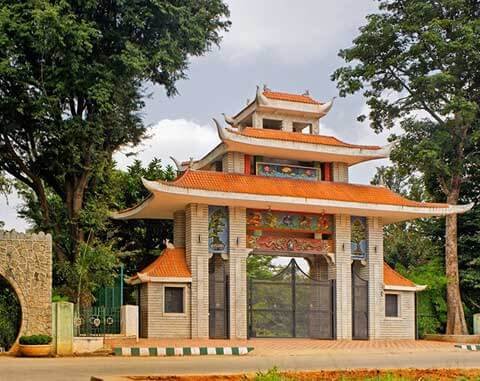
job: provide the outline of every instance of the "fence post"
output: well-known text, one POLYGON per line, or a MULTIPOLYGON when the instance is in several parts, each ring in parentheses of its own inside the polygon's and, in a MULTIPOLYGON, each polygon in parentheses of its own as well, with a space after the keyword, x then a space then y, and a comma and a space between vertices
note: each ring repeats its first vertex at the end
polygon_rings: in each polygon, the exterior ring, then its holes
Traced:
POLYGON ((135 338, 139 338, 139 310, 138 306, 134 305, 122 305, 120 312, 121 334, 127 336, 135 336, 135 338))
POLYGON ((53 338, 52 343, 52 348, 54 354, 61 355, 71 355, 73 352, 73 324, 74 312, 73 314, 74 307, 73 303, 65 302, 56 302, 52 304, 52 313, 53 325, 52 334, 53 338))

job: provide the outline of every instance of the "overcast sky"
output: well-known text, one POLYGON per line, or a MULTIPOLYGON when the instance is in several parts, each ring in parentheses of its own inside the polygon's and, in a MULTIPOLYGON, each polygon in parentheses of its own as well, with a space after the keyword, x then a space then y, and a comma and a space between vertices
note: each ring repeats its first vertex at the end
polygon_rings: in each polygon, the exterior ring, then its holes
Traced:
MULTIPOLYGON (((171 163, 167 157, 173 156, 180 160, 202 156, 219 142, 211 121, 212 117, 221 117, 221 113, 234 114, 245 105, 246 100, 254 98, 256 85, 267 84, 272 90, 301 93, 308 88, 314 98, 325 101, 338 94, 334 83, 330 79, 331 73, 343 63, 337 54, 339 50, 350 46, 360 26, 364 24, 366 15, 375 11, 377 2, 373 0, 339 0, 333 1, 303 0, 294 2, 290 0, 234 0, 226 2, 230 5, 232 28, 225 36, 220 49, 215 49, 204 57, 192 59, 187 80, 178 83, 179 95, 168 99, 160 86, 146 89, 152 96, 146 103, 144 114, 145 123, 150 126, 149 139, 139 148, 137 157, 146 163, 155 157, 161 158, 166 164, 171 163)), ((366 111, 365 102, 361 96, 337 99, 334 107, 326 117, 321 120, 321 134, 334 135, 350 143, 386 144, 387 135, 375 135, 367 123, 356 122, 356 116, 366 111)), ((6 229, 26 230, 27 224, 16 216, 17 199, 13 195, 7 202, 0 198, 0 219, 6 222, 6 229)), ((374 161, 350 168, 351 182, 369 183, 376 167, 385 161, 374 161)), ((118 152, 115 157, 120 166, 125 167, 134 159, 118 152)))

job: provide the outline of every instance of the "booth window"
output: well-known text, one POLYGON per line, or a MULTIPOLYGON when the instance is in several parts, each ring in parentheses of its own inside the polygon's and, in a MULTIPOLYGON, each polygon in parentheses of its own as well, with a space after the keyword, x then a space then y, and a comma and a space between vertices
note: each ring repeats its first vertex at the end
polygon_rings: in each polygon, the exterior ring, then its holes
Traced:
POLYGON ((399 298, 397 294, 386 294, 385 297, 385 316, 388 317, 398 317, 399 315, 398 300, 399 298))
POLYGON ((184 313, 184 287, 164 287, 164 313, 184 313))

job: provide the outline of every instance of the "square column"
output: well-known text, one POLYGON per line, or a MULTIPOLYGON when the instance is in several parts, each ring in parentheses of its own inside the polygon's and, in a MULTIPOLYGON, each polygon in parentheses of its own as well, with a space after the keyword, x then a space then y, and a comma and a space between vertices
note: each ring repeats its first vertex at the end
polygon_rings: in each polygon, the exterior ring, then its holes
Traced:
POLYGON ((187 264, 192 272, 191 299, 191 338, 209 338, 209 302, 208 293, 209 281, 208 262, 209 258, 208 247, 208 205, 202 204, 189 204, 186 209, 186 232, 185 236, 187 264))
POLYGON ((381 338, 381 334, 380 329, 384 314, 383 308, 383 298, 382 296, 383 288, 383 225, 380 217, 369 217, 367 222, 368 228, 368 296, 369 304, 368 308, 369 336, 370 339, 377 339, 381 338))
POLYGON ((185 212, 184 210, 180 210, 173 213, 174 220, 173 229, 173 243, 175 247, 185 247, 185 229, 186 217, 185 212))
POLYGON ((229 259, 228 263, 229 269, 229 281, 230 305, 229 307, 230 311, 229 315, 230 323, 230 339, 247 339, 247 267, 246 262, 248 250, 246 247, 246 209, 242 207, 229 207, 229 223, 230 229, 229 236, 229 259))
POLYGON ((349 215, 335 215, 335 247, 336 245, 335 258, 336 298, 336 335, 337 339, 352 339, 352 291, 351 268, 351 224, 349 215))

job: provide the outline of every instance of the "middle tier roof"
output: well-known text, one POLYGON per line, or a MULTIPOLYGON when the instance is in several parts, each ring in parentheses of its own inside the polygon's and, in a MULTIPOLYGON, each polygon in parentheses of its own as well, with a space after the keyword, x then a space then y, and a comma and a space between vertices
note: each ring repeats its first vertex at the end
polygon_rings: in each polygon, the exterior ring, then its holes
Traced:
POLYGON ((373 145, 362 145, 346 143, 332 136, 308 134, 296 132, 248 127, 242 129, 224 128, 216 121, 218 134, 222 142, 201 159, 192 163, 182 163, 180 170, 185 170, 189 164, 191 169, 202 169, 228 152, 239 152, 249 155, 255 155, 302 161, 340 162, 352 165, 366 161, 389 157, 392 145, 382 147, 373 145))

